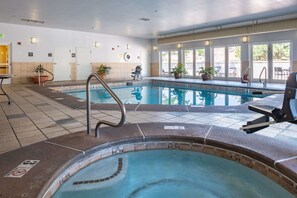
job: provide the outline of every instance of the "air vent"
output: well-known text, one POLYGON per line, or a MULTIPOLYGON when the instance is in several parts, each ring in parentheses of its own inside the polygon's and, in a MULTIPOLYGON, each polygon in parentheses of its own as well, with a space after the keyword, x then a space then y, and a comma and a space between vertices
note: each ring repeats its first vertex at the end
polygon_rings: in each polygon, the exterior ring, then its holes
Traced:
POLYGON ((36 20, 26 19, 22 19, 20 20, 25 22, 32 23, 38 23, 42 24, 45 22, 43 21, 36 20))
POLYGON ((142 21, 146 21, 144 22, 151 20, 147 18, 141 18, 138 20, 142 21))

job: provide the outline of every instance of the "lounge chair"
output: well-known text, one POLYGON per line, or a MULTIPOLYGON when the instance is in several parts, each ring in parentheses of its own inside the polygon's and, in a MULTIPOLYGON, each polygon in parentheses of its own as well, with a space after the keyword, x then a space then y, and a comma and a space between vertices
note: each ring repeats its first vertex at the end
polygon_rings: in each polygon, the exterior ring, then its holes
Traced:
POLYGON ((281 109, 279 108, 267 105, 249 105, 248 108, 249 110, 265 115, 261 117, 252 121, 247 122, 247 124, 242 126, 241 129, 245 131, 247 133, 252 133, 270 126, 272 124, 284 122, 288 122, 292 123, 297 124, 297 90, 296 92, 297 86, 297 72, 293 73, 291 73, 288 78, 286 84, 286 88, 284 94, 283 104, 281 109), (270 121, 270 119, 271 118, 274 120, 270 121))

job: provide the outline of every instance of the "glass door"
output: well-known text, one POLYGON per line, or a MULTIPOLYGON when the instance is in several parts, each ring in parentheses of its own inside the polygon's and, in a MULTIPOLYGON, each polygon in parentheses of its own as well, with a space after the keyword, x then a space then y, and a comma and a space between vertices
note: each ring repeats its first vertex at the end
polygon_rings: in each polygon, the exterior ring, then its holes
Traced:
POLYGON ((205 49, 196 49, 195 52, 195 57, 196 65, 195 69, 196 73, 196 76, 199 76, 199 73, 202 68, 205 68, 205 49))
POLYGON ((230 77, 239 78, 241 74, 241 47, 239 46, 231 46, 233 47, 228 47, 228 77, 230 77))
MULTIPOLYGON (((11 74, 11 53, 12 55, 11 51, 12 47, 11 49, 12 44, 1 44, 0 42, 0 75, 3 74, 11 74)), ((7 79, 6 78, 3 82, 3 84, 10 84, 11 82, 11 78, 7 79)))
POLYGON ((290 44, 289 42, 285 42, 283 43, 273 43, 272 46, 272 64, 273 70, 272 78, 275 80, 286 80, 289 74, 291 69, 290 64, 290 44))
POLYGON ((0 74, 9 74, 9 46, 7 45, 0 45, 0 74))
POLYGON ((170 74, 169 69, 169 51, 162 51, 161 54, 161 75, 168 76, 170 74))
POLYGON ((254 44, 256 45, 252 45, 252 64, 253 78, 255 79, 259 79, 259 76, 263 68, 266 67, 267 71, 265 72, 268 72, 268 44, 254 44))
POLYGON ((215 47, 213 52, 214 58, 214 67, 216 72, 215 76, 218 77, 225 77, 225 47, 217 47, 216 49, 215 47))
POLYGON ((187 72, 187 75, 192 76, 193 76, 194 72, 193 71, 194 62, 192 61, 194 60, 193 57, 194 59, 193 55, 194 57, 193 50, 191 49, 187 50, 184 50, 184 58, 185 68, 187 72))
POLYGON ((176 50, 172 51, 170 51, 170 68, 171 70, 176 67, 177 67, 178 61, 178 51, 176 50))

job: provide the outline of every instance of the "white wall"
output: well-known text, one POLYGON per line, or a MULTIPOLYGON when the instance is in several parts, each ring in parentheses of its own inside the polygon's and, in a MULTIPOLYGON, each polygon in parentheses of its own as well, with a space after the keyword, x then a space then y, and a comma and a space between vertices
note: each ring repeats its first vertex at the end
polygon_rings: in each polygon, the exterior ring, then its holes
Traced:
MULTIPOLYGON (((131 55, 131 60, 128 62, 137 63, 141 63, 143 68, 143 75, 149 77, 150 73, 151 40, 120 36, 83 32, 58 29, 37 27, 2 23, 0 23, 0 33, 4 34, 4 38, 0 38, 0 44, 7 44, 12 43, 12 62, 53 62, 53 57, 48 57, 48 53, 54 53, 54 50, 60 48, 69 48, 69 51, 75 52, 76 47, 86 47, 91 49, 92 53, 91 62, 125 62, 123 56, 125 52, 129 52, 131 55), (35 36, 38 40, 38 44, 31 44, 30 38, 35 36), (94 46, 95 42, 101 43, 101 47, 97 48, 94 46), (28 57, 28 52, 34 52, 34 57, 28 57), (132 48, 127 49, 127 44, 132 48), (21 45, 18 45, 17 42, 21 42, 21 45)), ((76 58, 71 58, 74 63, 76 58)))

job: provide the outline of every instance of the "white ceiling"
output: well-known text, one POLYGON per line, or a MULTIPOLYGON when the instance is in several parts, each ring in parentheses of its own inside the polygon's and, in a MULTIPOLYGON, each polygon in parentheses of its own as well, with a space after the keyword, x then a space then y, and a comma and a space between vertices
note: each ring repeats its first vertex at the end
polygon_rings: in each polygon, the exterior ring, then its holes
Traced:
POLYGON ((229 24, 248 22, 250 23, 263 20, 270 21, 289 18, 297 18, 297 0, 0 0, 0 22, 45 27, 111 34, 145 38, 154 38, 178 32, 184 32, 207 28, 223 27, 229 24), (44 24, 24 21, 20 19, 27 19, 40 21, 44 21, 44 24), (147 18, 151 20, 146 22, 139 20, 141 18, 147 18))

